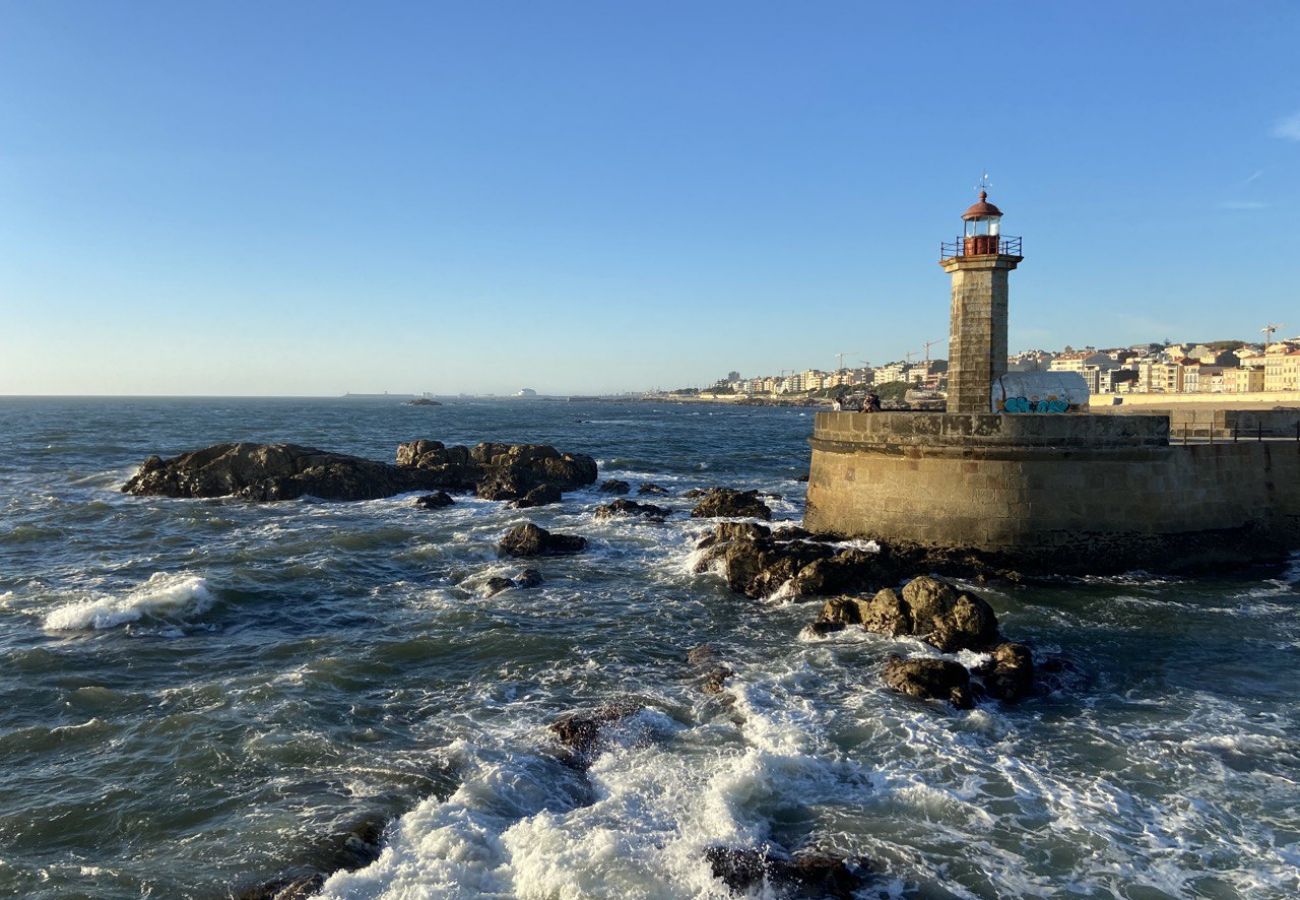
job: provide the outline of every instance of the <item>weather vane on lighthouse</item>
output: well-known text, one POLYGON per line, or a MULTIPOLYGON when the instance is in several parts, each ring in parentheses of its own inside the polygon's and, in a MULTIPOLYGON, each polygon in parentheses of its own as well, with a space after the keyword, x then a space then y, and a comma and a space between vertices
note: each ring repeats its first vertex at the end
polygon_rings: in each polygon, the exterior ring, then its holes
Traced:
POLYGON ((977 194, 986 195, 988 190, 991 186, 988 173, 984 172, 981 176, 979 183, 976 185, 975 190, 977 194))

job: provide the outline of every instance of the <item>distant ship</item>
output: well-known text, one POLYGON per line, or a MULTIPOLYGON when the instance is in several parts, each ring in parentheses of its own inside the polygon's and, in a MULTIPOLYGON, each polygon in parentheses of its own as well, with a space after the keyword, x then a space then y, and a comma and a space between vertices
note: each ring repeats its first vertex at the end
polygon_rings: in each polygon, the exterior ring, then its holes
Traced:
POLYGON ((516 397, 525 398, 536 398, 538 395, 536 391, 530 388, 523 388, 515 394, 516 397))

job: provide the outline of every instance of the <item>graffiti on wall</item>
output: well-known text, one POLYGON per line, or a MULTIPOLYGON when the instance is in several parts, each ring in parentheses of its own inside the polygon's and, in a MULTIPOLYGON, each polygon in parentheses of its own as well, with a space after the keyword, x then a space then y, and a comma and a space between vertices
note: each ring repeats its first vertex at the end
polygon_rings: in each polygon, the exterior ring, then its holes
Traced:
POLYGON ((1068 411, 1069 405, 1067 401, 1054 396, 1046 398, 1028 398, 1023 397, 1008 397, 1003 402, 1001 411, 1011 414, 1045 414, 1064 413, 1068 411))

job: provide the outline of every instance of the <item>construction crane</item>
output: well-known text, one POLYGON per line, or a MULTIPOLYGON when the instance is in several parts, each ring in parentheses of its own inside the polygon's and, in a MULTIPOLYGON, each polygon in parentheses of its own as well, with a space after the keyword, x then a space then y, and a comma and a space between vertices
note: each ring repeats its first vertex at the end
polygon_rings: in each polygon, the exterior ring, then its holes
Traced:
POLYGON ((1265 349, 1267 350, 1269 344, 1271 343, 1273 334, 1279 330, 1285 327, 1285 323, 1269 323, 1259 331, 1265 335, 1265 349))
POLYGON ((836 355, 838 360, 838 364, 837 371, 842 371, 844 368, 844 357, 847 355, 853 355, 853 352, 841 352, 836 355))
POLYGON ((924 342, 925 360, 927 364, 930 362, 930 349, 932 345, 943 343, 949 339, 946 337, 938 340, 924 342))

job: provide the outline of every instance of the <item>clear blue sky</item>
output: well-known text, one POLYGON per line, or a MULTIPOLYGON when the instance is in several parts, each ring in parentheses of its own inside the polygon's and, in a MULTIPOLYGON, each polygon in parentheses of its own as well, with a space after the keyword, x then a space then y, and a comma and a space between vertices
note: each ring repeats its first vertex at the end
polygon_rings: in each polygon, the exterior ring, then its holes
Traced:
POLYGON ((1007 232, 1024 235, 1026 260, 1012 282, 1012 348, 1164 339, 1255 338, 1267 320, 1300 332, 1300 6, 1292 2, 999 3, 551 2, 0 2, 0 393, 333 394, 349 391, 583 392, 703 384, 734 368, 745 374, 834 365, 836 352, 881 363, 947 334, 947 279, 936 264, 939 240, 952 238, 981 171, 988 169, 1007 232))

